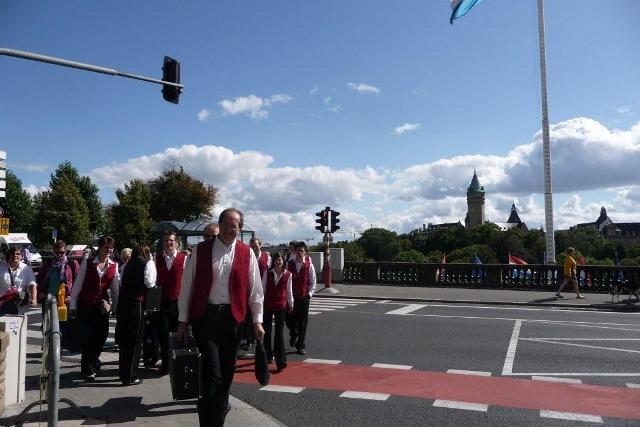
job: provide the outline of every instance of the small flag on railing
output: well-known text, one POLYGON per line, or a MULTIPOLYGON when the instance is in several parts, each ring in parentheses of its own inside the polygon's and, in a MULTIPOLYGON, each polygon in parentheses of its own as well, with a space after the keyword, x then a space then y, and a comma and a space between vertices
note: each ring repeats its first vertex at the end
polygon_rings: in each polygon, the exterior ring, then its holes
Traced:
POLYGON ((528 265, 528 263, 521 259, 515 256, 508 254, 508 263, 511 265, 528 265))
MULTIPOLYGON (((580 273, 580 281, 584 280, 585 285, 591 288, 592 284, 591 277, 590 278, 590 273, 585 271, 583 268, 580 273)), ((585 266, 586 265, 586 261, 584 257, 585 256, 580 256, 577 261, 577 264, 581 266, 585 266)))
POLYGON ((443 281, 445 276, 445 270, 444 266, 446 263, 446 254, 443 254, 443 256, 440 268, 436 270, 435 280, 438 282, 443 281))

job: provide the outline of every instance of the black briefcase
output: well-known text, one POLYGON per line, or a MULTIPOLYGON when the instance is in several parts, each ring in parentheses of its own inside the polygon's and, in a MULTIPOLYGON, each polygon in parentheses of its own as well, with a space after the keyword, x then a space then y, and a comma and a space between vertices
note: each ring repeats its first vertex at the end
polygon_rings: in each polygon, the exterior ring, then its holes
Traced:
POLYGON ((170 378, 172 395, 174 400, 182 400, 199 398, 200 393, 201 383, 201 355, 197 348, 193 339, 189 337, 184 343, 180 343, 177 339, 174 333, 170 333, 171 351, 171 356, 169 362, 169 374, 170 378))
POLYGON ((256 379, 260 385, 265 386, 269 385, 270 376, 270 372, 268 367, 268 363, 266 353, 263 344, 262 340, 258 340, 256 344, 255 357, 255 375, 256 379))
POLYGON ((144 308, 145 312, 159 311, 161 309, 162 301, 162 287, 156 287, 148 288, 146 290, 144 302, 144 308))

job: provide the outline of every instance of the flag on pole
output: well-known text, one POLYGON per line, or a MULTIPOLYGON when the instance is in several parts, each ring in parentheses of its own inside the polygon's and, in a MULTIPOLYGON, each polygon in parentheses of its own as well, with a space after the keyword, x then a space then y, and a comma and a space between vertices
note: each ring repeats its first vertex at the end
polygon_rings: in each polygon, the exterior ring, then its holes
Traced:
POLYGON ((528 263, 521 259, 515 256, 508 254, 508 261, 510 265, 528 265, 528 263))
MULTIPOLYGON (((590 274, 589 272, 585 272, 583 268, 580 273, 580 280, 585 282, 584 283, 589 287, 593 286, 592 285, 590 274)), ((581 255, 577 260, 577 264, 581 266, 585 266, 586 265, 586 261, 584 257, 584 256, 581 255)))
POLYGON ((483 0, 451 0, 452 14, 450 18, 450 23, 453 24, 453 21, 463 16, 468 12, 475 6, 483 0))
MULTIPOLYGON (((484 271, 480 268, 481 269, 473 269, 472 272, 472 277, 477 277, 480 279, 482 279, 484 275, 483 272, 484 271)), ((476 255, 474 255, 474 259, 473 259, 472 263, 477 264, 482 264, 482 262, 478 256, 476 255)))

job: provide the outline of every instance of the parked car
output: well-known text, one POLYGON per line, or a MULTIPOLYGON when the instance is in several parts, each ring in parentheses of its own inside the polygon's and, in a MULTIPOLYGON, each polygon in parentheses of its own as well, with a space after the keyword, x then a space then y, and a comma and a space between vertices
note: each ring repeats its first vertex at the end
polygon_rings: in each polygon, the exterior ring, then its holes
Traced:
POLYGON ((66 250, 66 254, 67 258, 76 260, 80 263, 87 253, 87 252, 91 253, 91 247, 87 245, 67 245, 66 250))
POLYGON ((34 272, 38 271, 42 266, 42 257, 34 245, 29 239, 26 233, 10 233, 6 235, 0 235, 0 252, 2 252, 2 260, 10 247, 18 247, 22 252, 25 248, 29 251, 30 259, 28 263, 34 272))

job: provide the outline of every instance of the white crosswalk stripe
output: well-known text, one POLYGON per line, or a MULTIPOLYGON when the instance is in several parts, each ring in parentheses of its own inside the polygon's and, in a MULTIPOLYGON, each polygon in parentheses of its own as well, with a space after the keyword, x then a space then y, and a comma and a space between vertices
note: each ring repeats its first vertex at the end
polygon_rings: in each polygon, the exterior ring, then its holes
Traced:
POLYGON ((354 299, 331 297, 316 297, 311 299, 309 309, 309 315, 316 315, 325 312, 337 310, 356 306, 362 304, 372 302, 375 300, 363 299, 354 299))

